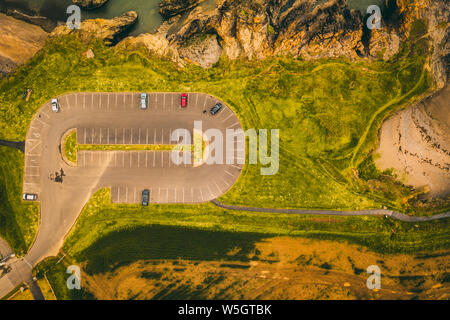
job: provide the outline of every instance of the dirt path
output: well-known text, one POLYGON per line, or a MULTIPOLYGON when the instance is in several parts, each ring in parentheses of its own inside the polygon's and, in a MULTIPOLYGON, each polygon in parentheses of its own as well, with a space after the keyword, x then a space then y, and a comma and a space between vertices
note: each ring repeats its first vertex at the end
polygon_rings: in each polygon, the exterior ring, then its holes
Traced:
POLYGON ((211 203, 221 208, 240 211, 260 212, 277 213, 297 214, 310 215, 327 215, 350 216, 388 216, 395 219, 406 222, 421 222, 441 219, 450 218, 450 212, 443 213, 428 217, 418 217, 410 216, 385 209, 377 209, 353 211, 325 210, 293 209, 260 208, 256 207, 248 207, 229 205, 224 204, 216 200, 212 200, 211 203))

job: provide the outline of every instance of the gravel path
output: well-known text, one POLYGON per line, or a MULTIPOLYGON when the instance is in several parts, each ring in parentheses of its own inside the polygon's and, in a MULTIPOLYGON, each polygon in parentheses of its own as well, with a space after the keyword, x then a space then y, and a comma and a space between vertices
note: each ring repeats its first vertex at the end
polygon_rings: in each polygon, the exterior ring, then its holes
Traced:
POLYGON ((428 217, 418 217, 410 216, 389 210, 383 209, 362 210, 356 211, 323 210, 314 210, 292 209, 279 209, 251 207, 228 205, 222 203, 216 200, 210 202, 219 207, 230 210, 260 212, 281 213, 311 215, 325 215, 348 216, 387 216, 406 222, 421 222, 442 219, 450 217, 450 212, 443 213, 428 217))

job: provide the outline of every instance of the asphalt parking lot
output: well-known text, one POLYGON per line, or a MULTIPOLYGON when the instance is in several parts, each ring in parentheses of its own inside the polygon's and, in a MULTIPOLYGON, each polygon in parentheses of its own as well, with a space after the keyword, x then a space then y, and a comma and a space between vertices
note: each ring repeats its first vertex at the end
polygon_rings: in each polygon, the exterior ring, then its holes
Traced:
POLYGON ((191 203, 206 202, 219 196, 228 190, 240 175, 242 165, 237 163, 226 165, 213 164, 196 167, 190 164, 175 165, 170 159, 171 153, 166 151, 78 151, 76 167, 69 167, 62 159, 62 155, 56 153, 53 162, 46 160, 44 165, 42 155, 43 151, 57 147, 48 144, 48 134, 55 141, 61 138, 68 130, 77 129, 77 144, 136 145, 167 145, 176 144, 170 137, 176 129, 187 129, 191 134, 191 141, 195 121, 202 121, 203 130, 213 128, 221 130, 225 137, 225 130, 241 128, 239 121, 231 110, 222 102, 224 108, 215 116, 209 115, 209 109, 220 100, 208 95, 199 93, 188 93, 188 108, 180 108, 180 93, 149 93, 148 109, 140 110, 140 93, 72 93, 58 97, 61 112, 53 113, 49 102, 36 114, 30 126, 26 141, 25 170, 23 192, 43 195, 46 185, 54 173, 61 169, 65 171, 63 186, 81 184, 84 176, 86 181, 96 179, 98 188, 108 186, 111 190, 111 200, 115 203, 140 203, 141 190, 150 189, 150 201, 157 203, 191 203))

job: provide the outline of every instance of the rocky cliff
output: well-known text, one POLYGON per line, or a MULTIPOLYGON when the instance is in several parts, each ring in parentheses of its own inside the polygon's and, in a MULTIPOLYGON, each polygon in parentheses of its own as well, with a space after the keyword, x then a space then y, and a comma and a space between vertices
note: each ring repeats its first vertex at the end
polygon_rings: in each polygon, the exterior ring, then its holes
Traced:
POLYGON ((112 19, 96 19, 86 20, 81 23, 80 29, 70 29, 65 25, 57 26, 50 35, 50 37, 55 37, 65 35, 72 33, 79 33, 83 37, 88 38, 94 37, 104 39, 105 45, 115 45, 122 37, 126 35, 126 31, 132 27, 136 22, 138 18, 138 14, 134 11, 128 11, 117 17, 112 19))
POLYGON ((40 28, 34 25, 29 24, 6 15, 0 13, 0 77, 10 72, 18 65, 22 64, 34 55, 44 44, 48 36, 48 34, 40 28))

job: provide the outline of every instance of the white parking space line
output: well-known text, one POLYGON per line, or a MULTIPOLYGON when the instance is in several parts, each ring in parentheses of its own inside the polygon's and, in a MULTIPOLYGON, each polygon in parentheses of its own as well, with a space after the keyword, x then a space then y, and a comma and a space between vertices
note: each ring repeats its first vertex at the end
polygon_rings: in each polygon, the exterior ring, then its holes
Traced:
POLYGON ((233 115, 232 111, 231 113, 228 117, 221 121, 223 123, 227 120, 232 116, 233 116, 233 115))
POLYGON ((214 197, 214 194, 213 194, 211 189, 209 185, 209 183, 207 186, 208 190, 212 197, 214 197))
POLYGON ((228 188, 231 186, 230 184, 225 181, 227 180, 223 180, 223 181, 228 188))
POLYGON ((146 143, 148 146, 148 128, 146 128, 146 143))
POLYGON ((83 93, 83 109, 85 109, 86 95, 86 93, 83 93))
POLYGON ((46 113, 43 111, 41 111, 41 114, 44 114, 47 118, 48 119, 51 117, 46 113))
POLYGON ((51 126, 49 124, 42 120, 37 117, 35 119, 42 123, 43 124, 47 126, 51 126))
POLYGON ((148 152, 145 152, 146 157, 145 159, 146 169, 148 166, 148 152))
POLYGON ((204 201, 204 199, 203 194, 201 188, 199 188, 200 194, 202 201, 203 203, 204 201))
POLYGON ((219 195, 222 191, 221 190, 215 181, 214 182, 214 183, 219 192, 219 195))
POLYGON ((224 172, 233 177, 234 177, 234 175, 226 170, 224 168, 224 172))

